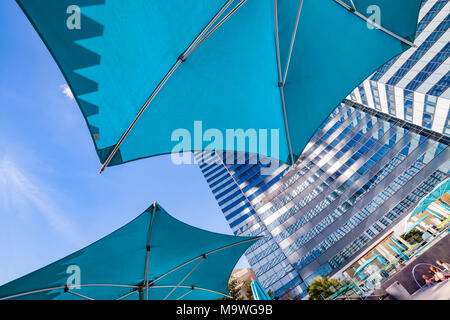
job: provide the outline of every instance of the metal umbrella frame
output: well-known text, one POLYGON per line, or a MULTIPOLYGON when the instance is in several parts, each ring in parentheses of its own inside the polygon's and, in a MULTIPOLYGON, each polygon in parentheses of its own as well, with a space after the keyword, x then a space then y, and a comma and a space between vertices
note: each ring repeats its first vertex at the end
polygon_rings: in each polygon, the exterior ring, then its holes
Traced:
POLYGON ((222 297, 228 297, 227 285, 232 269, 246 249, 261 237, 238 237, 210 232, 187 225, 172 217, 160 206, 155 202, 150 208, 128 224, 81 250, 36 271, 0 287, 0 300, 21 299, 50 299, 123 300, 129 299, 148 300, 216 299, 222 297), (70 284, 67 277, 61 275, 67 265, 79 265, 83 281, 77 284, 70 284), (136 263, 142 263, 142 268, 136 267, 136 263), (96 282, 96 277, 102 278, 96 282))
MULTIPOLYGON (((294 164, 311 137, 335 106, 355 87, 381 65, 413 45, 421 0, 376 1, 384 17, 379 24, 368 15, 368 0, 226 0, 196 1, 172 0, 156 4, 150 1, 137 1, 125 4, 120 1, 88 0, 70 0, 70 6, 79 4, 86 23, 75 32, 60 27, 67 17, 66 8, 69 0, 16 0, 47 46, 63 73, 85 118, 102 165, 100 174, 106 167, 153 156, 175 152, 174 145, 166 135, 178 128, 185 128, 198 119, 222 133, 231 128, 270 130, 279 130, 281 144, 278 155, 268 150, 254 150, 249 145, 225 146, 226 151, 255 152, 263 156, 271 156, 289 164, 294 164), (228 87, 220 82, 212 86, 209 76, 212 72, 227 80, 228 87), (329 89, 326 96, 317 93, 319 83, 329 89), (353 72, 346 72, 349 62, 354 66, 353 72), (142 35, 145 31, 149 36, 148 41, 142 41, 142 35), (268 79, 263 85, 257 82, 260 78, 268 79), (125 12, 118 20, 117 12, 125 12), (333 15, 335 19, 327 19, 327 14, 333 15), (308 47, 316 53, 312 57, 308 47), (230 51, 223 55, 224 47, 230 51)), ((201 145, 194 145, 183 151, 220 150, 203 140, 201 145)))

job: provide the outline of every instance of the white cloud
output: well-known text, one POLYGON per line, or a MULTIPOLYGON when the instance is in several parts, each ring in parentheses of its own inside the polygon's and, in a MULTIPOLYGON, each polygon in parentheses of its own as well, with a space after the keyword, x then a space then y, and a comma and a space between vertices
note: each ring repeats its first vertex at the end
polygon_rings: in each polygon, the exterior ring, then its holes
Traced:
POLYGON ((62 93, 67 97, 72 100, 74 99, 74 96, 71 90, 67 84, 65 84, 60 86, 62 89, 62 93))
POLYGON ((60 233, 69 238, 72 243, 79 244, 83 242, 83 240, 77 229, 67 217, 63 215, 64 211, 59 209, 58 206, 53 199, 57 193, 37 179, 30 175, 13 161, 5 157, 0 160, 0 205, 3 209, 21 214, 24 219, 29 212, 34 212, 38 211, 46 221, 52 231, 60 233))

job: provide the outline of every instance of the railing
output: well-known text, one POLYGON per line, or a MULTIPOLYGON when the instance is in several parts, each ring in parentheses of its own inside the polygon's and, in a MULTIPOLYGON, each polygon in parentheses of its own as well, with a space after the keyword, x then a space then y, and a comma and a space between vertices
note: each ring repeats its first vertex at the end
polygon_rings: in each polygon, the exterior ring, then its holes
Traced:
POLYGON ((415 272, 416 267, 424 265, 431 266, 432 266, 441 272, 443 272, 443 270, 436 266, 428 263, 418 263, 420 264, 416 264, 413 268, 411 272, 412 272, 412 275, 414 280, 417 285, 418 285, 419 289, 423 288, 419 283, 416 278, 415 275, 414 270, 415 272))

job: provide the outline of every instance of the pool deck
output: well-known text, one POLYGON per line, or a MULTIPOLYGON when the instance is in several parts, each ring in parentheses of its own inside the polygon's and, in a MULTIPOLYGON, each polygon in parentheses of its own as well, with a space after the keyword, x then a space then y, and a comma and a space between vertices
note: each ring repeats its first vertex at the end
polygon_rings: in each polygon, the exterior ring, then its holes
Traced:
POLYGON ((416 292, 411 296, 412 300, 450 300, 450 279, 447 279, 446 281, 439 283, 427 288, 421 289, 416 292))
POLYGON ((415 281, 412 272, 414 266, 420 263, 425 263, 434 264, 437 259, 445 261, 450 261, 450 234, 446 233, 442 238, 437 241, 429 248, 419 256, 412 259, 397 273, 383 283, 380 288, 375 290, 372 294, 381 296, 387 293, 386 289, 396 282, 399 282, 408 293, 412 297, 416 295, 421 299, 425 299, 424 296, 432 296, 434 291, 442 291, 437 289, 442 287, 448 294, 448 281, 443 283, 435 284, 436 288, 431 287, 426 290, 419 288, 425 285, 424 281, 421 277, 422 274, 429 274, 428 266, 420 266, 415 271, 415 275, 419 285, 415 281), (433 289, 433 290, 428 293, 428 289, 433 289))

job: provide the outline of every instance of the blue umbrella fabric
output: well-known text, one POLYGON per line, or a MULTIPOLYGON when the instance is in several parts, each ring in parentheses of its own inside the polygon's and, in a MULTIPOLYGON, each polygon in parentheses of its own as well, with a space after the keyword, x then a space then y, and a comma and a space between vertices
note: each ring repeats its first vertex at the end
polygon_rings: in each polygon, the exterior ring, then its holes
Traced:
POLYGON ((260 282, 256 280, 253 280, 251 284, 251 287, 254 299, 257 300, 272 300, 271 298, 262 286, 260 282))
POLYGON ((51 264, 0 287, 0 299, 49 300, 81 300, 85 299, 104 300, 176 300, 207 300, 221 298, 228 295, 227 285, 231 272, 244 251, 258 239, 253 237, 238 237, 210 232, 190 226, 172 217, 160 206, 155 203, 140 215, 126 225, 85 248, 51 264))
POLYGON ((256 153, 290 163, 295 162, 317 129, 335 107, 359 84, 384 63, 413 46, 421 0, 137 0, 16 0, 50 51, 64 75, 84 116, 101 163, 105 167, 157 155, 185 151, 219 150, 256 153), (254 142, 236 141, 235 134, 238 129, 254 142))

